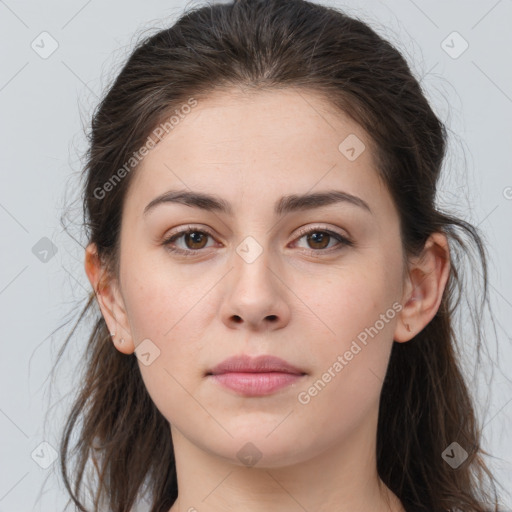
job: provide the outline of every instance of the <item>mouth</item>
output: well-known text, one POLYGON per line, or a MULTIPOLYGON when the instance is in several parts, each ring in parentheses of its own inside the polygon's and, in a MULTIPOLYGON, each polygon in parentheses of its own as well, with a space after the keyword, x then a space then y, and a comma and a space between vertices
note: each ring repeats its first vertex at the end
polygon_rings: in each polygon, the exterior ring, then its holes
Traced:
POLYGON ((261 396, 271 394, 283 388, 296 383, 307 374, 302 370, 282 359, 272 356, 265 355, 254 358, 243 355, 229 358, 207 372, 205 376, 224 387, 244 396, 261 396))

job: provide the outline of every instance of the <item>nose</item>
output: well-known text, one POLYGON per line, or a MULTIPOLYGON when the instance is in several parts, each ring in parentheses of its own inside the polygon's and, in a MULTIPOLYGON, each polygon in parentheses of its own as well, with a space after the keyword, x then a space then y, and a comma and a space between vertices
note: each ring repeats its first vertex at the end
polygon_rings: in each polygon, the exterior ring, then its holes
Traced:
POLYGON ((290 317, 290 308, 287 299, 291 293, 277 269, 273 269, 266 250, 254 261, 248 262, 237 254, 234 255, 233 261, 234 267, 225 282, 225 290, 221 311, 222 320, 230 329, 248 329, 252 331, 264 331, 281 329, 289 323, 290 317))

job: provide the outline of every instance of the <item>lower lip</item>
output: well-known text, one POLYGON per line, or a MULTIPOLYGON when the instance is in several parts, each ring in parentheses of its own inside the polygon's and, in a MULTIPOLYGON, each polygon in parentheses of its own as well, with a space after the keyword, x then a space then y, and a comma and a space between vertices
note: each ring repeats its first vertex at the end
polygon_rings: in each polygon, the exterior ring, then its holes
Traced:
POLYGON ((209 376, 222 385, 243 395, 248 396, 260 396, 267 395, 294 383, 298 381, 303 375, 277 372, 259 373, 246 373, 231 372, 227 373, 212 375, 209 376))

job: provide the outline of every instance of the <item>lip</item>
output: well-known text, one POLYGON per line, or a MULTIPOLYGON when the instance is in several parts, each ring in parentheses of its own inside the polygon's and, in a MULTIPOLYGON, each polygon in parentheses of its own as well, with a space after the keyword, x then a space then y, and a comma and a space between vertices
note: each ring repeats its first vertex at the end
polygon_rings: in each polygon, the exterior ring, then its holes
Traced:
POLYGON ((262 373, 277 372, 300 375, 306 373, 284 360, 275 356, 263 355, 257 357, 253 357, 246 355, 238 355, 226 359, 206 373, 208 375, 213 374, 213 375, 236 372, 247 373, 262 373))
POLYGON ((207 372, 205 375, 223 386, 245 396, 261 396, 270 394, 296 382, 307 373, 284 360, 275 356, 263 355, 254 358, 246 355, 241 355, 228 358, 207 372))

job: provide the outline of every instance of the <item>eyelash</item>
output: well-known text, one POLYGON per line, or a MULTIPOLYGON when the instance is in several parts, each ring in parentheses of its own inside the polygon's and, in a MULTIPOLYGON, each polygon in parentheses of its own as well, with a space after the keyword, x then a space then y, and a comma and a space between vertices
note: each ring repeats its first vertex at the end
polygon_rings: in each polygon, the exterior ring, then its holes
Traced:
MULTIPOLYGON (((316 233, 321 233, 326 234, 335 239, 339 242, 340 246, 328 249, 311 249, 308 251, 310 255, 317 254, 322 252, 327 253, 335 252, 341 250, 345 246, 354 247, 354 242, 336 232, 326 229, 322 229, 318 227, 300 230, 298 234, 298 240, 309 234, 316 233)), ((183 236, 192 233, 199 233, 213 237, 213 236, 209 231, 188 226, 188 228, 175 233, 163 241, 162 244, 171 252, 182 256, 189 257, 194 256, 202 250, 200 249, 194 250, 190 249, 186 250, 176 248, 171 246, 172 243, 183 236)))

